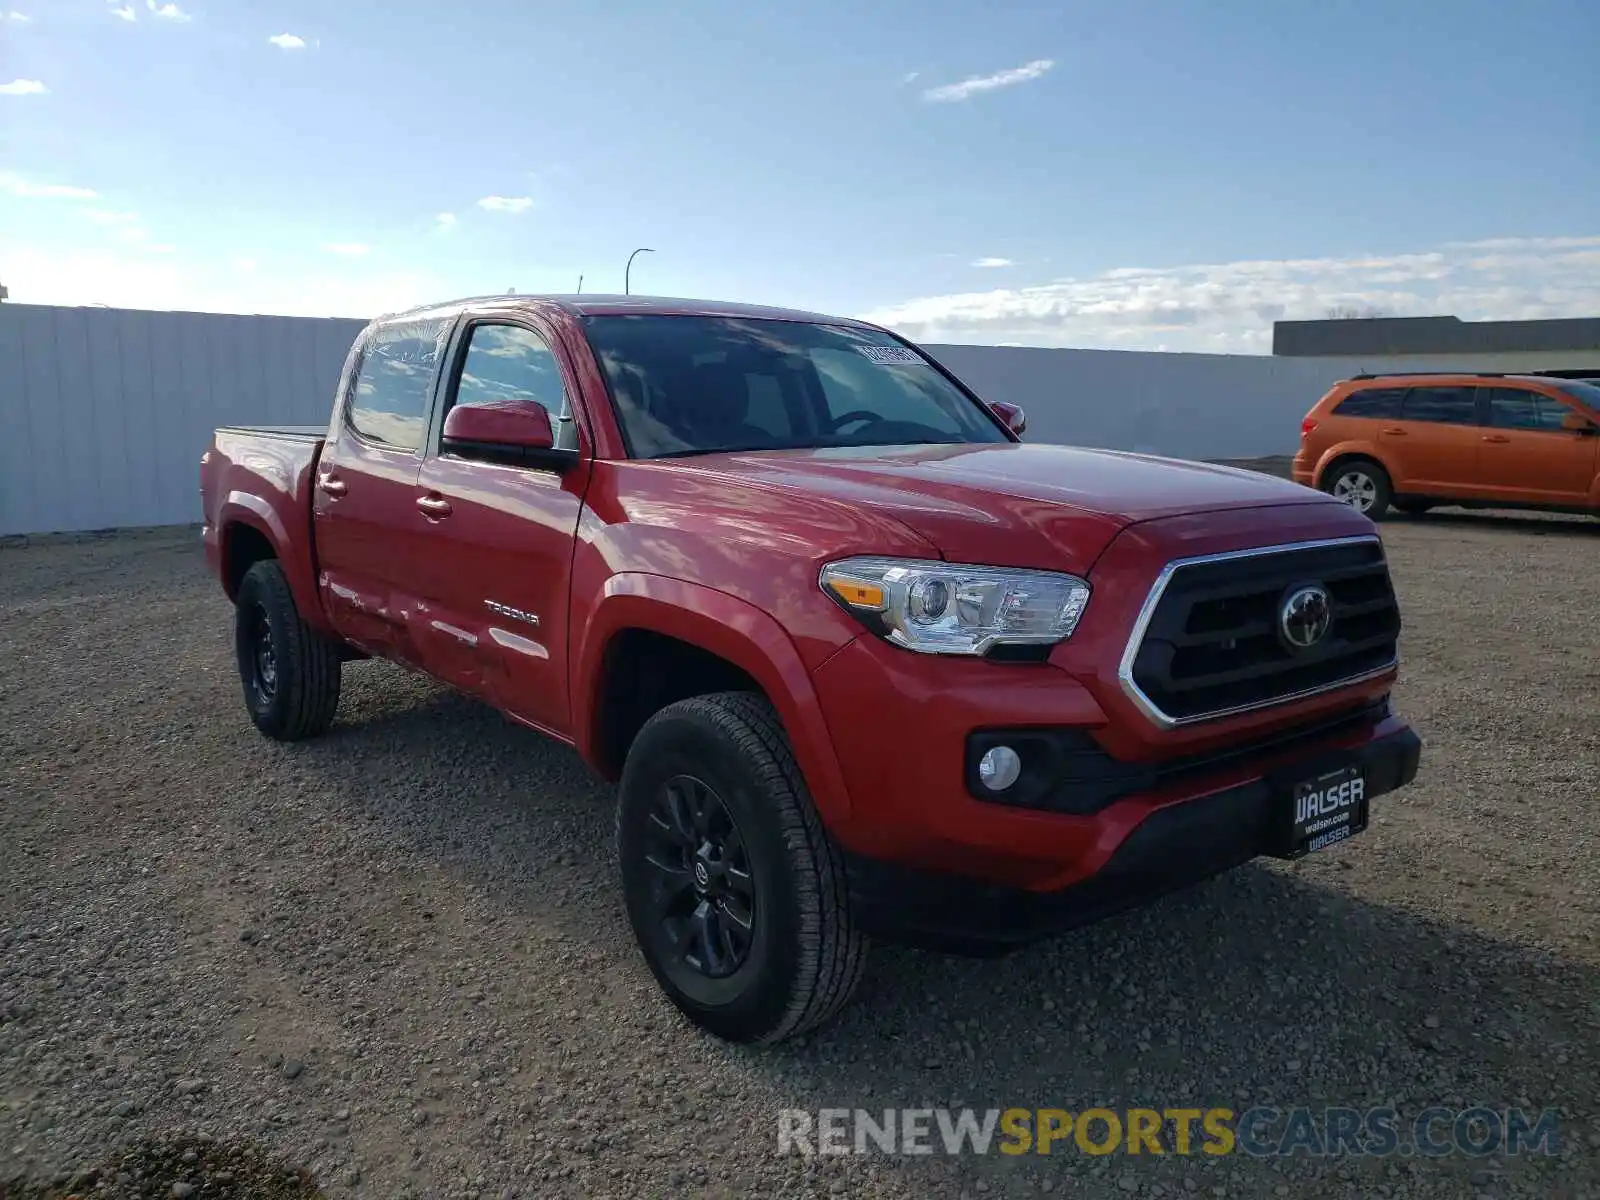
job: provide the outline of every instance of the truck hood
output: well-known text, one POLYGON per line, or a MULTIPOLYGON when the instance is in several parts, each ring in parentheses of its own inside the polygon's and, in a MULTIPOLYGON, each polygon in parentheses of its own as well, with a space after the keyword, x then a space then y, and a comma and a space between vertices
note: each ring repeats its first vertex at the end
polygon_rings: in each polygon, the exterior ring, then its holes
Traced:
POLYGON ((949 560, 1085 572, 1115 535, 1130 524, 1173 516, 1248 508, 1340 503, 1308 488, 1251 471, 1147 455, 1059 446, 1009 443, 984 445, 837 448, 730 453, 683 460, 749 485, 824 496, 855 506, 869 506, 894 517, 932 543, 949 560))

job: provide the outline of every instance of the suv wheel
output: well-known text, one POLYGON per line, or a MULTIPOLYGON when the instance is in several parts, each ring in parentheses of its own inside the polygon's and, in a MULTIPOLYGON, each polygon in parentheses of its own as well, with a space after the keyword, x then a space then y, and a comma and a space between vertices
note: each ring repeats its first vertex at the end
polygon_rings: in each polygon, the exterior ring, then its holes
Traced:
POLYGON ((764 698, 746 693, 726 693, 683 700, 659 711, 641 730, 626 756, 617 812, 617 848, 628 917, 646 962, 669 998, 695 1025, 735 1042, 775 1043, 824 1022, 845 1004, 860 979, 866 944, 851 919, 841 861, 817 815, 776 714, 764 698))
POLYGON ((1352 459, 1338 465, 1326 475, 1323 489, 1375 521, 1381 519, 1386 514, 1392 499, 1392 489, 1389 477, 1380 465, 1368 459, 1352 459))

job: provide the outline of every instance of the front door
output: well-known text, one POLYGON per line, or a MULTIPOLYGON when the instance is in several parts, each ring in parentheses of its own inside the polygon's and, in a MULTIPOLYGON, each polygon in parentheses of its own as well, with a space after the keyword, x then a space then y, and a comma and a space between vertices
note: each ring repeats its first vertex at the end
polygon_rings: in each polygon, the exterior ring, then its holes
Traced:
POLYGON ((1532 389, 1503 386, 1487 389, 1489 417, 1480 458, 1481 489, 1485 497, 1530 504, 1586 505, 1595 473, 1596 438, 1561 428, 1563 418, 1577 410, 1532 389))
POLYGON ((1481 433, 1475 387, 1459 385, 1410 387, 1403 401, 1401 421, 1380 424, 1379 445, 1390 468, 1396 493, 1467 497, 1473 494, 1481 433))
MULTIPOLYGON (((437 433, 418 475, 413 496, 429 511, 419 578, 427 619, 418 623, 429 672, 490 700, 519 719, 562 736, 571 736, 567 676, 569 578, 588 467, 582 453, 565 470, 485 461, 438 452, 437 433)), ((581 441, 570 400, 572 377, 552 347, 559 343, 532 317, 476 318, 460 335, 436 430, 453 405, 514 402, 541 405, 548 410, 558 449, 579 451, 581 441)))
POLYGON ((336 408, 313 488, 313 510, 320 594, 332 625, 342 636, 371 653, 419 666, 419 655, 410 628, 412 568, 423 523, 413 501, 431 398, 449 322, 430 319, 378 327, 359 350, 336 408))

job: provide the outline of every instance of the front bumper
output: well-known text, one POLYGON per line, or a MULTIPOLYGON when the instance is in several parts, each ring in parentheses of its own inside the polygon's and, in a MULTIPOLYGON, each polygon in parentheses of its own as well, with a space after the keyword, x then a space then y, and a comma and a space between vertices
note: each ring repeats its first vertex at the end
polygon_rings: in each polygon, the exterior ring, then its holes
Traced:
POLYGON ((1275 780, 1315 775, 1338 766, 1360 764, 1366 776, 1368 799, 1403 787, 1416 776, 1421 741, 1413 730, 1391 719, 1374 729, 1371 739, 1355 746, 1328 747, 1276 766, 1267 775, 1150 811, 1091 876, 1063 888, 1044 892, 990 884, 940 871, 931 871, 846 851, 846 868, 854 914, 864 931, 883 940, 960 953, 994 953, 1090 923, 1225 872, 1260 855, 1286 853, 1282 832, 1287 793, 1275 780))

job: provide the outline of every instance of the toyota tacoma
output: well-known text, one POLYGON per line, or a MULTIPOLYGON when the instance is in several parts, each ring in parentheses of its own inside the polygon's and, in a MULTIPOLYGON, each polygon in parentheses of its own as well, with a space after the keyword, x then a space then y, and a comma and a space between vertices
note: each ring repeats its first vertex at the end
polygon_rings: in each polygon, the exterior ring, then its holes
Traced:
POLYGON ((771 308, 633 297, 506 297, 448 303, 373 320, 348 352, 327 428, 221 427, 200 463, 205 548, 234 610, 237 662, 249 716, 263 734, 286 741, 319 735, 335 720, 343 663, 373 657, 395 661, 496 706, 514 721, 569 744, 618 789, 615 844, 623 903, 644 959, 668 997, 696 1024, 730 1040, 770 1044, 828 1020, 856 986, 869 938, 965 953, 992 953, 1095 920, 1265 855, 1293 859, 1361 833, 1376 799, 1414 778, 1420 740, 1390 705, 1401 619, 1376 527, 1347 504, 1283 480, 1214 465, 1024 442, 1021 409, 982 399, 917 346, 873 324, 771 308))

